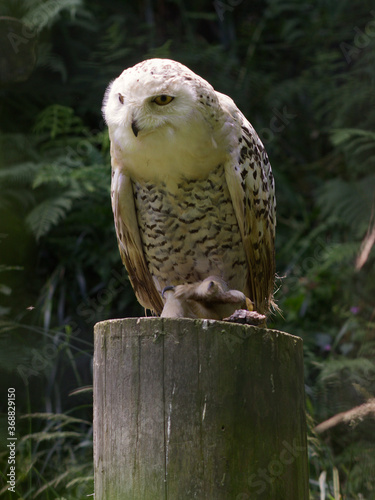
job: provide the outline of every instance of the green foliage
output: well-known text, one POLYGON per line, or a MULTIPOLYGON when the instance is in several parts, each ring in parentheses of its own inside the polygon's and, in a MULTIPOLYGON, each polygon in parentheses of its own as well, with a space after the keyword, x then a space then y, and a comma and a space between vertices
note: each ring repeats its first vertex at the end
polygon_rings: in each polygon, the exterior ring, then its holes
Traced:
POLYGON ((82 390, 73 399, 67 394, 91 383, 92 326, 101 319, 144 314, 136 302, 117 251, 110 204, 110 168, 108 136, 99 110, 106 85, 124 69, 147 57, 168 57, 179 60, 211 82, 217 90, 229 94, 256 128, 268 151, 276 178, 278 208, 277 261, 280 286, 276 296, 284 317, 275 316, 271 325, 304 338, 306 391, 310 431, 311 499, 336 498, 355 500, 374 498, 374 428, 369 416, 348 425, 342 423, 318 435, 313 428, 317 423, 360 406, 374 396, 375 366, 374 304, 375 286, 373 247, 361 269, 356 269, 356 259, 373 225, 375 181, 375 126, 374 103, 375 59, 372 3, 366 0, 360 3, 269 0, 265 3, 193 1, 136 4, 128 1, 86 2, 79 0, 4 0, 0 7, 0 16, 13 16, 27 23, 26 35, 38 38, 36 66, 29 81, 0 87, 0 273, 0 363, 5 385, 17 385, 19 412, 28 416, 18 420, 19 448, 17 492, 20 498, 55 499, 80 499, 92 493, 90 402, 82 390))
MULTIPOLYGON (((17 469, 17 491, 23 491, 23 498, 55 498, 59 495, 58 491, 63 491, 68 498, 74 500, 78 500, 93 493, 93 479, 91 462, 92 450, 92 423, 63 414, 36 413, 22 416, 27 419, 31 428, 34 421, 39 421, 43 428, 38 432, 32 432, 23 436, 18 443, 18 453, 20 465, 17 469), (64 467, 61 466, 61 457, 64 457, 64 467), (33 481, 28 481, 30 476, 34 477, 33 481)), ((4 495, 7 488, 5 486, 0 493, 4 495)))
POLYGON ((66 214, 72 207, 73 201, 81 196, 81 192, 72 190, 64 192, 60 197, 54 196, 45 200, 42 202, 30 212, 26 219, 26 223, 32 231, 37 239, 48 233, 50 229, 64 218, 66 214))
POLYGON ((333 225, 337 223, 348 228, 358 237, 363 237, 367 229, 369 223, 375 189, 375 175, 368 175, 360 179, 348 181, 341 178, 335 178, 327 181, 317 190, 316 197, 317 206, 320 208, 321 216, 326 218, 326 222, 333 225))
POLYGON ((27 10, 22 19, 23 21, 29 28, 39 32, 46 28, 50 28, 58 19, 58 17, 62 11, 67 10, 69 11, 71 16, 74 16, 76 11, 82 4, 82 0, 64 0, 64 2, 57 2, 54 0, 40 0, 38 1, 34 0, 30 2, 24 2, 24 5, 27 6, 27 10))
POLYGON ((81 119, 74 115, 74 110, 68 107, 56 104, 49 106, 45 109, 37 116, 34 128, 34 133, 39 134, 46 132, 50 139, 54 140, 58 136, 81 134, 85 129, 81 119))

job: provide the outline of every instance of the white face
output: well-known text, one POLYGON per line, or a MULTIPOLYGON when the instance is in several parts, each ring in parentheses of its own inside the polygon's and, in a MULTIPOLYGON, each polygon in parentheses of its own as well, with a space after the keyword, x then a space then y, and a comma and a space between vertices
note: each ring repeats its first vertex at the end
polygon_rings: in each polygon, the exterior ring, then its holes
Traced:
POLYGON ((185 176, 193 178, 202 177, 222 162, 229 148, 224 132, 222 113, 216 92, 209 83, 178 62, 164 59, 150 59, 124 71, 108 88, 103 103, 103 111, 109 130, 113 153, 116 157, 116 164, 133 179, 158 180, 175 179, 185 176))
POLYGON ((108 88, 103 105, 104 116, 110 129, 115 129, 119 127, 127 129, 137 135, 141 136, 154 130, 167 125, 177 129, 188 119, 194 119, 194 114, 200 113, 202 107, 199 103, 201 92, 197 93, 197 89, 202 87, 202 91, 213 93, 213 89, 209 84, 178 62, 166 60, 153 59, 146 61, 124 71, 108 88))

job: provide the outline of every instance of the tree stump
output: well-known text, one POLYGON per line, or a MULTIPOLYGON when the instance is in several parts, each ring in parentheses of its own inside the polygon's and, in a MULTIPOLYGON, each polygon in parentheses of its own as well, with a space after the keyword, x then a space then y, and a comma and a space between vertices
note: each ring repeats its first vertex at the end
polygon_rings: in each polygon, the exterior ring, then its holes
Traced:
POLYGON ((95 500, 308 500, 308 472, 304 393, 302 340, 286 333, 268 329, 209 320, 145 318, 99 322, 95 327, 94 382, 94 444, 95 500))

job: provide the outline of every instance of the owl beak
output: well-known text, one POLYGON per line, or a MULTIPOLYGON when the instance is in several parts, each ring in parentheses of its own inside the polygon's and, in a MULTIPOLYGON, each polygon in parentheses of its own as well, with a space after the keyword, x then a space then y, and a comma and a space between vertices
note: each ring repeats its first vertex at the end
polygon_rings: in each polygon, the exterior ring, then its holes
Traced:
POLYGON ((133 132, 135 136, 136 137, 137 137, 140 129, 138 127, 136 120, 133 120, 131 126, 133 132))

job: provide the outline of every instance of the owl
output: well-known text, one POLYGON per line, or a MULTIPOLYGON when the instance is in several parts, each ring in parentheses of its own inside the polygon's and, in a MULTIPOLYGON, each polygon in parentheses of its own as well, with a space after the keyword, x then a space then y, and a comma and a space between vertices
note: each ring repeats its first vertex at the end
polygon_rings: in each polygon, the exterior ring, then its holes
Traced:
POLYGON ((259 314, 266 314, 273 303, 275 267, 274 249, 276 204, 273 175, 266 151, 254 129, 237 107, 231 98, 216 91, 208 82, 180 63, 169 59, 149 59, 127 69, 108 86, 103 103, 103 113, 108 126, 111 145, 112 180, 111 193, 115 225, 120 254, 139 302, 158 315, 162 313, 166 300, 165 290, 174 287, 189 286, 203 282, 212 276, 226 290, 239 291, 259 314))

